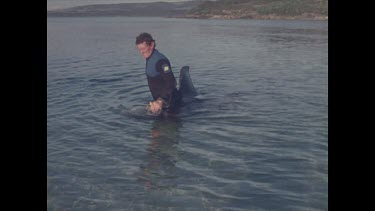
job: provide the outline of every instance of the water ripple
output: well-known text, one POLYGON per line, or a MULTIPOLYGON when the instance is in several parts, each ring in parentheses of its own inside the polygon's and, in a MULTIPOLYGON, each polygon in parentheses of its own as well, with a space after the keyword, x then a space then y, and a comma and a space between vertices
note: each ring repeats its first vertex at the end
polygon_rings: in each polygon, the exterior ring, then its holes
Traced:
POLYGON ((129 18, 119 17, 103 18, 94 17, 90 18, 57 18, 48 20, 47 111, 47 209, 86 210, 300 210, 326 210, 328 206, 328 129, 327 32, 325 22, 273 21, 240 20, 236 21, 129 18), (138 54, 133 41, 139 29, 152 28, 161 51, 169 55, 175 76, 178 76, 178 68, 188 64, 191 68, 191 76, 199 94, 194 101, 185 104, 176 118, 142 118, 128 114, 131 108, 145 104, 152 99, 144 70, 144 60, 138 54))

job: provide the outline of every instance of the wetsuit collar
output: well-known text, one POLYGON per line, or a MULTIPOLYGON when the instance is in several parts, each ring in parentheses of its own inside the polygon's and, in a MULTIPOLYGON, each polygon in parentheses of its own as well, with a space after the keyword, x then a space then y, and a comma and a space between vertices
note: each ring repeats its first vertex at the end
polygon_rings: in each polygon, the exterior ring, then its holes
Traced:
POLYGON ((154 48, 151 54, 146 60, 147 61, 152 57, 155 51, 157 51, 156 48, 154 48))

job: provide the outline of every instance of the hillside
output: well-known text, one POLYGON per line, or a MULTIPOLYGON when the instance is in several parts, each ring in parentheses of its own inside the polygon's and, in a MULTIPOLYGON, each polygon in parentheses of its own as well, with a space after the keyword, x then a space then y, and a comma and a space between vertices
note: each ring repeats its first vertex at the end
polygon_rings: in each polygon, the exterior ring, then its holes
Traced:
POLYGON ((192 9, 187 13, 186 17, 195 18, 233 19, 317 19, 324 20, 328 19, 328 0, 220 0, 216 1, 205 1, 196 7, 192 9))
POLYGON ((89 5, 83 6, 79 6, 70 8, 54 10, 47 11, 47 16, 52 17, 71 17, 94 16, 117 16, 140 17, 180 17, 185 15, 187 11, 197 6, 201 2, 195 1, 188 1, 186 2, 165 2, 143 3, 131 3, 109 4, 89 5))
POLYGON ((52 17, 101 16, 117 16, 140 17, 165 17, 219 19, 303 19, 328 20, 328 0, 222 0, 212 1, 196 0, 198 1, 174 2, 135 3, 107 4, 81 6, 63 9, 47 11, 47 16, 52 17))

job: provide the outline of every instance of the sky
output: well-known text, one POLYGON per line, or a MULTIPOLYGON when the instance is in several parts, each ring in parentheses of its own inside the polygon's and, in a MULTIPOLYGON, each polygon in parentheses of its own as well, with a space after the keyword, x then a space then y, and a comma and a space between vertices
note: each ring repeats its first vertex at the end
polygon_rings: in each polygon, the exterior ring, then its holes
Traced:
POLYGON ((177 2, 188 1, 186 0, 47 0, 47 10, 51 10, 55 9, 66 8, 70 7, 86 5, 95 4, 107 4, 126 3, 139 3, 164 1, 165 2, 177 2))

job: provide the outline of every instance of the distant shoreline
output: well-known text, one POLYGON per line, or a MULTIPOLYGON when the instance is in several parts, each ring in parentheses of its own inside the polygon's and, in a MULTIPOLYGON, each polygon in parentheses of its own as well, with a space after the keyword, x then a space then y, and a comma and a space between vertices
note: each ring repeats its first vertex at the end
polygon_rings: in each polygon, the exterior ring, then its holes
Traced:
POLYGON ((297 4, 297 0, 286 0, 282 3, 265 0, 239 0, 233 1, 223 0, 219 0, 214 2, 208 1, 163 2, 143 3, 132 3, 110 4, 90 5, 68 8, 51 10, 47 10, 47 17, 157 17, 172 18, 195 19, 206 19, 229 20, 243 19, 264 20, 328 20, 327 0, 301 0, 304 4, 297 4))
POLYGON ((47 18, 82 18, 107 17, 109 18, 114 17, 137 18, 157 18, 176 19, 197 20, 290 20, 311 21, 328 21, 328 18, 324 17, 305 18, 301 17, 298 18, 294 17, 290 17, 270 18, 245 18, 235 18, 215 17, 171 17, 151 16, 123 16, 119 15, 107 16, 97 16, 93 15, 91 16, 47 16, 47 18))
POLYGON ((328 20, 328 16, 278 16, 274 15, 262 16, 250 17, 252 18, 244 17, 236 17, 226 16, 214 15, 212 16, 204 16, 200 17, 192 16, 181 17, 179 18, 190 19, 208 19, 227 20, 328 20))

